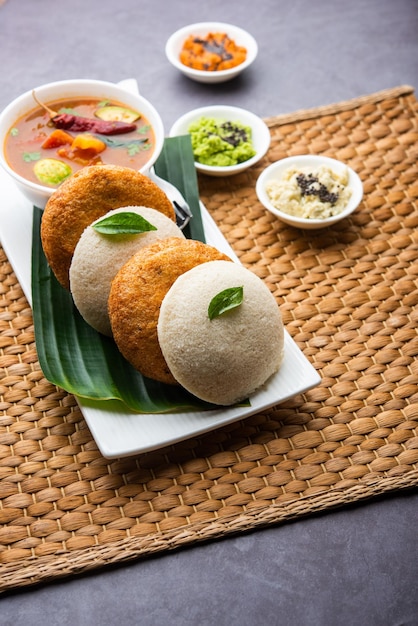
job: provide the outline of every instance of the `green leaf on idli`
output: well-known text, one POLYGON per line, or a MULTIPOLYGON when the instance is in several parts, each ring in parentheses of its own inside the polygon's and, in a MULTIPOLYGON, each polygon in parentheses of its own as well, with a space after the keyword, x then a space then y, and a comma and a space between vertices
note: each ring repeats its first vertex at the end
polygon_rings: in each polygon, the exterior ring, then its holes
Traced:
POLYGON ((142 216, 134 212, 119 212, 109 216, 105 217, 91 226, 99 233, 108 235, 135 234, 156 230, 158 229, 142 216))
POLYGON ((226 312, 236 308, 242 304, 243 300, 243 286, 238 286, 225 289, 214 296, 211 301, 208 308, 208 316, 210 320, 220 316, 226 312))

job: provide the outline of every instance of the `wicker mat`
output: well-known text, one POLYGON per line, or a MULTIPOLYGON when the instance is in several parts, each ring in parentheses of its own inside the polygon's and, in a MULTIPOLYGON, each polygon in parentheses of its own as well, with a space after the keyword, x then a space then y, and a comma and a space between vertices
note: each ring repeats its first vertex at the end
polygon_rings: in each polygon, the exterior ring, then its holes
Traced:
POLYGON ((22 586, 186 545, 287 520, 418 484, 417 289, 418 257, 418 158, 418 109, 412 88, 405 86, 339 104, 268 119, 272 135, 272 147, 259 166, 234 178, 199 178, 201 198, 244 265, 263 278, 278 299, 288 331, 323 378, 319 386, 272 409, 197 438, 133 458, 109 461, 101 456, 73 397, 47 383, 40 370, 35 349, 31 311, 5 255, 1 257, 0 502, 0 590, 22 586), (350 218, 332 228, 314 232, 297 230, 281 223, 258 204, 254 189, 259 172, 272 161, 299 153, 325 154, 345 161, 358 172, 364 183, 364 201, 350 218))

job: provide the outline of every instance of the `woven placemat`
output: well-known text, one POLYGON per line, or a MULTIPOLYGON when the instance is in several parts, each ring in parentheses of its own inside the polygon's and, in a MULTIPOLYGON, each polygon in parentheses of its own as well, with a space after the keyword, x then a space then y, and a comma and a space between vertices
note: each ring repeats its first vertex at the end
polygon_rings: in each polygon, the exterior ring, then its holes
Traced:
POLYGON ((418 110, 412 87, 400 87, 339 104, 268 119, 272 135, 271 148, 259 166, 238 176, 224 179, 199 178, 201 198, 243 263, 265 280, 278 300, 288 331, 321 375, 321 385, 270 410, 205 435, 137 457, 108 461, 101 456, 73 397, 48 383, 40 370, 35 349, 31 311, 5 255, 1 255, 0 344, 0 590, 22 586, 238 532, 327 509, 418 484, 417 302, 418 240, 417 178, 418 110), (254 192, 255 182, 263 167, 280 158, 300 153, 314 153, 337 157, 353 167, 364 181, 364 200, 354 215, 332 228, 314 232, 296 230, 280 222, 260 205, 254 192))

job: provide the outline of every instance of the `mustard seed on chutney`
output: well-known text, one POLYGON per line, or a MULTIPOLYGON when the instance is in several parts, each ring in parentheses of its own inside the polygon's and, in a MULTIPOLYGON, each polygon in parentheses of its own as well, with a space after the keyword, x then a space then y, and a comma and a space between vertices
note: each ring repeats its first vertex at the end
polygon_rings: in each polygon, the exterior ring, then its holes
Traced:
POLYGON ((148 120, 139 112, 133 110, 119 102, 80 97, 44 104, 38 101, 39 107, 17 120, 7 134, 5 142, 5 155, 10 167, 27 180, 54 188, 76 171, 90 165, 107 164, 114 164, 139 170, 148 160, 155 144, 153 129, 148 120))

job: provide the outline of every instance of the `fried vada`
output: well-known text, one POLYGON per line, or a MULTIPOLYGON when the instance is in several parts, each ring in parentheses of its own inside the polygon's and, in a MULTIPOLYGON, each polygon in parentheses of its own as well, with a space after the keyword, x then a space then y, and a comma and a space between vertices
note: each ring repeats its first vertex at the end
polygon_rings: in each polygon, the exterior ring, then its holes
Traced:
POLYGON ((279 368, 283 355, 284 331, 280 310, 272 293, 259 277, 239 264, 216 260, 193 268, 178 277, 166 294, 161 305, 157 330, 160 347, 171 373, 180 384, 191 393, 202 400, 219 405, 231 405, 250 396, 266 382, 279 368), (242 286, 243 299, 238 305, 211 319, 209 315, 209 305, 216 296, 225 290, 242 286))
POLYGON ((146 207, 133 207, 116 208, 102 217, 114 217, 119 213, 132 212, 140 215, 156 229, 134 234, 115 234, 107 235, 96 231, 94 226, 100 218, 87 227, 82 234, 75 248, 70 268, 70 289, 75 305, 85 321, 102 334, 112 336, 107 306, 111 283, 117 272, 128 259, 141 248, 163 238, 170 237, 178 237, 184 239, 184 235, 178 226, 169 217, 154 209, 146 207))
MULTIPOLYGON (((145 376, 167 384, 178 384, 171 373, 162 354, 157 335, 157 326, 161 303, 172 284, 181 275, 195 266, 215 260, 222 260, 233 263, 230 258, 215 248, 199 241, 171 237, 156 242, 141 249, 126 262, 118 272, 112 282, 108 302, 108 308, 113 337, 119 350, 132 366, 145 376)), ((186 334, 191 330, 188 322, 182 330, 186 334)))
POLYGON ((94 221, 113 209, 131 205, 144 206, 156 209, 175 221, 175 213, 172 204, 164 192, 146 176, 133 169, 114 165, 97 165, 84 168, 65 180, 49 199, 44 210, 41 225, 41 241, 48 262, 57 279, 65 288, 69 289, 69 271, 73 254, 77 243, 84 229, 94 221))

